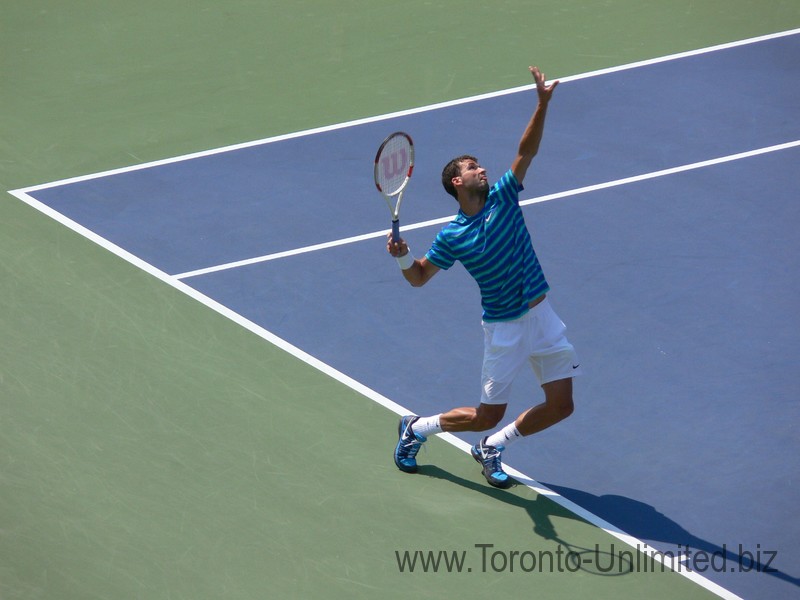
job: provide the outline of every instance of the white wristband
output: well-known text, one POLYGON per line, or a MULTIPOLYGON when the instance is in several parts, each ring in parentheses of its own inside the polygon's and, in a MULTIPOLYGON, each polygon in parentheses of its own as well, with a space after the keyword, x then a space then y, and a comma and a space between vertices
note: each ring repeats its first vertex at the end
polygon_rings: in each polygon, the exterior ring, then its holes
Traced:
POLYGON ((406 270, 410 268, 414 265, 415 259, 410 249, 405 255, 396 257, 396 260, 401 270, 406 270))

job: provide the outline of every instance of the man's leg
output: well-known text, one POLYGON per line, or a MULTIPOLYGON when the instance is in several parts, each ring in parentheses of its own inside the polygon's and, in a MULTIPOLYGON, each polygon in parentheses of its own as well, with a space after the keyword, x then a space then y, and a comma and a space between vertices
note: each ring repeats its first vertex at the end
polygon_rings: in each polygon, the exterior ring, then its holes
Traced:
POLYGON ((531 408, 520 415, 515 422, 516 428, 523 437, 531 435, 550 427, 571 415, 574 409, 572 378, 567 378, 547 383, 542 386, 545 396, 545 402, 531 408))
POLYGON ((484 465, 483 473, 488 482, 495 487, 509 487, 512 483, 509 477, 502 469, 500 454, 510 443, 543 430, 568 417, 573 411, 572 388, 572 378, 567 378, 544 384, 545 402, 522 413, 516 420, 474 446, 472 450, 473 457, 484 465))
POLYGON ((396 465, 402 470, 408 472, 416 472, 417 466, 415 458, 418 451, 429 435, 441 432, 485 431, 496 427, 505 414, 507 402, 514 376, 528 356, 520 350, 521 324, 504 324, 502 342, 494 337, 496 323, 484 324, 484 361, 482 375, 481 401, 478 407, 463 407, 452 409, 444 413, 427 417, 406 416, 401 419, 399 427, 399 439, 395 449, 394 458, 396 465))
MULTIPOLYGON (((506 410, 507 404, 491 404, 482 402, 477 408, 464 407, 451 410, 438 416, 441 430, 452 432, 473 431, 484 431, 495 428, 503 417, 506 410)), ((502 446, 495 447, 486 445, 486 438, 473 447, 471 453, 474 459, 482 465, 484 476, 491 485, 500 488, 510 487, 512 481, 502 469, 500 454, 503 448, 502 446)))
POLYGON ((409 415, 403 417, 400 421, 398 428, 398 441, 394 453, 395 465, 404 472, 413 473, 417 471, 416 456, 422 444, 426 441, 428 436, 443 431, 453 432, 468 431, 483 431, 495 427, 500 421, 505 413, 506 404, 493 405, 481 403, 478 408, 466 407, 457 408, 441 414, 422 418, 409 415))
POLYGON ((454 432, 472 431, 479 432, 494 428, 501 420, 505 413, 507 404, 493 404, 481 403, 477 408, 471 407, 466 407, 456 408, 440 415, 439 420, 443 431, 454 432))

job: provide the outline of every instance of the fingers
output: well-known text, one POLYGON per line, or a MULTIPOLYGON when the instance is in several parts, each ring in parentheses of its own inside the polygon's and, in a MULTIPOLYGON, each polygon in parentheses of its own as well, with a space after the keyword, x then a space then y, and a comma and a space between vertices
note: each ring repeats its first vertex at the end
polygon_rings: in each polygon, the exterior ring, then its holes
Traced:
POLYGON ((529 70, 533 77, 537 86, 537 90, 542 91, 547 91, 551 92, 556 86, 559 83, 558 80, 554 81, 550 86, 545 86, 546 80, 545 74, 541 72, 539 68, 535 66, 529 66, 529 70))
POLYGON ((397 241, 393 241, 391 231, 387 236, 387 250, 393 257, 404 256, 408 251, 408 247, 406 243, 402 238, 397 241))

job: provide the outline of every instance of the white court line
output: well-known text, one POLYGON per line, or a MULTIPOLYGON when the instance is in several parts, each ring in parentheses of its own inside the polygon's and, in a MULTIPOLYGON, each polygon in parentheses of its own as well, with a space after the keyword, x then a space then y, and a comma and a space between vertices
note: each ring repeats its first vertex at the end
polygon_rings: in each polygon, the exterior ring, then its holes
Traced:
MULTIPOLYGON (((639 175, 573 189, 520 201, 521 206, 574 196, 582 194, 703 168, 800 146, 800 140, 793 141, 707 160, 674 167, 639 175)), ((177 279, 184 279, 284 258, 386 236, 389 230, 381 230, 331 241, 208 267, 172 275, 177 279)), ((450 222, 454 215, 402 226, 403 231, 413 230, 450 222)))
MULTIPOLYGON (((535 83, 512 88, 395 112, 311 129, 178 156, 56 181, 13 190, 19 192, 31 192, 130 172, 214 155, 238 150, 357 126, 479 101, 503 96, 535 89, 535 83)), ((562 83, 580 80, 705 54, 733 48, 800 34, 800 28, 784 31, 669 55, 559 78, 562 83)))
MULTIPOLYGON (((241 326, 282 350, 399 415, 410 414, 409 410, 330 366, 184 283, 176 277, 169 275, 34 198, 29 194, 36 191, 202 157, 260 145, 452 106, 532 89, 531 85, 511 89, 355 121, 221 148, 63 180, 10 191, 12 195, 116 255, 241 326)), ((545 496, 566 509, 639 551, 647 551, 649 546, 518 471, 506 466, 509 473, 536 492, 545 496)), ((800 33, 800 29, 783 32, 739 41, 573 76, 562 78, 562 82, 577 80, 759 42, 800 33)), ((742 600, 740 597, 695 572, 677 570, 680 574, 725 600, 742 600)), ((631 182, 634 178, 624 179, 525 201, 528 204, 586 192, 631 182)), ((441 438, 464 451, 470 451, 467 443, 449 434, 438 434, 441 438)), ((665 170, 663 174, 688 170, 688 166, 665 170)), ((655 173, 638 176, 639 180, 660 176, 655 173)), ((748 154, 774 150, 761 149, 748 154)), ((792 141, 787 147, 799 144, 792 141)))
MULTIPOLYGON (((65 216, 21 190, 9 192, 19 199, 142 270, 195 300, 287 353, 398 415, 414 414, 410 410, 320 360, 202 293, 65 216)), ((512 467, 504 465, 507 472, 536 493, 545 496, 560 506, 629 546, 638 552, 644 553, 647 560, 654 560, 725 600, 743 600, 742 598, 693 571, 689 571, 681 565, 677 567, 655 548, 636 538, 512 467)), ((444 441, 465 452, 470 453, 470 444, 448 433, 436 434, 444 441)))

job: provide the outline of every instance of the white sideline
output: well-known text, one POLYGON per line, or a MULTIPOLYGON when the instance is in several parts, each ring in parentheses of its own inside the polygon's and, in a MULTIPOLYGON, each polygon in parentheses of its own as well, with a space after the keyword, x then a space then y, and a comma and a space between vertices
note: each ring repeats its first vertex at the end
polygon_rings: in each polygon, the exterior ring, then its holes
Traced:
MULTIPOLYGON (((410 414, 409 410, 330 366, 184 283, 181 279, 224 268, 279 258, 386 235, 386 231, 375 232, 219 266, 175 275, 169 275, 34 198, 30 194, 40 190, 203 157, 255 146, 457 105, 533 89, 532 85, 515 88, 348 122, 185 155, 14 190, 9 193, 69 228, 255 334, 284 351, 399 415, 410 414)), ((525 205, 556 199, 704 167, 799 146, 800 140, 618 180, 566 191, 524 201, 525 205)), ((633 537, 520 472, 507 466, 506 471, 536 492, 546 496, 566 509, 634 548, 643 551, 649 548, 645 543, 633 537)), ((796 29, 609 68, 562 78, 562 82, 573 81, 764 41, 800 33, 800 29, 796 29)), ((742 600, 738 596, 695 572, 678 570, 680 574, 725 600, 742 600)), ((469 452, 469 444, 450 434, 438 434, 442 439, 464 451, 469 452)), ((409 225, 406 229, 424 227, 449 221, 451 217, 409 225)))

